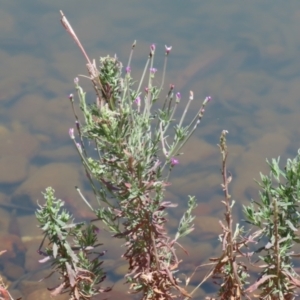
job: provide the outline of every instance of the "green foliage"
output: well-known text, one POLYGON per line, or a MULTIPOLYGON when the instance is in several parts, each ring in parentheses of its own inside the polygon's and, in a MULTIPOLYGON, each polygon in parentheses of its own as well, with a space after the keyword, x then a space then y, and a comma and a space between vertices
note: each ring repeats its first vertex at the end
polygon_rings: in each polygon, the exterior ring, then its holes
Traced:
POLYGON ((300 150, 294 160, 288 159, 285 169, 281 170, 279 166, 279 160, 272 159, 272 162, 267 162, 271 170, 268 176, 261 174, 261 181, 259 184, 262 190, 260 193, 260 202, 254 201, 248 206, 244 206, 244 211, 248 222, 259 229, 255 233, 257 239, 266 242, 256 252, 262 253, 259 257, 263 264, 262 267, 261 277, 255 285, 248 290, 259 288, 261 291, 261 298, 272 296, 272 299, 295 299, 295 288, 299 286, 299 277, 294 269, 292 260, 294 244, 300 241, 297 232, 299 228, 300 215, 298 209, 300 198, 300 150))
POLYGON ((188 204, 188 208, 187 210, 182 217, 179 224, 178 228, 178 232, 176 233, 175 240, 176 240, 187 235, 193 231, 194 229, 193 223, 192 223, 195 217, 191 215, 194 208, 197 206, 195 197, 193 197, 189 196, 188 204))
MULTIPOLYGON (((95 214, 96 218, 102 221, 112 233, 113 237, 125 240, 123 257, 128 261, 128 271, 125 277, 132 293, 141 293, 143 299, 168 299, 190 295, 179 285, 180 281, 175 275, 180 263, 175 253, 179 238, 188 234, 194 229, 192 212, 196 205, 195 197, 189 197, 188 208, 180 222, 178 232, 173 240, 168 236, 166 228, 167 216, 167 209, 178 205, 165 200, 164 190, 169 184, 168 179, 172 170, 180 162, 176 157, 181 155, 180 151, 199 125, 210 97, 206 98, 190 123, 186 126, 185 119, 188 109, 195 96, 192 91, 180 120, 176 123, 174 117, 181 98, 180 92, 174 95, 174 85, 170 85, 167 94, 162 101, 161 93, 164 87, 167 60, 172 47, 165 47, 165 60, 162 72, 162 81, 159 87, 155 85, 157 69, 153 67, 156 47, 153 43, 150 47, 150 52, 141 79, 135 82, 132 77, 131 59, 136 43, 133 44, 125 74, 122 73, 122 64, 116 56, 101 57, 98 69, 95 62, 91 62, 68 21, 61 11, 61 22, 77 44, 86 58, 89 78, 93 85, 96 96, 95 103, 89 104, 77 77, 74 81, 83 118, 76 113, 73 94, 69 96, 75 118, 77 132, 76 137, 72 128, 68 131, 79 154, 88 179, 99 206, 93 207, 77 187, 82 199, 95 214), (161 102, 154 110, 154 104, 161 102)), ((66 212, 58 213, 62 203, 53 199, 52 190, 47 190, 46 196, 47 204, 37 212, 37 217, 45 233, 50 239, 51 248, 47 249, 45 255, 53 257, 55 268, 64 276, 64 282, 57 293, 68 287, 72 292, 76 289, 77 294, 92 295, 95 291, 93 285, 87 290, 86 286, 75 285, 76 271, 80 263, 80 270, 86 268, 95 277, 93 283, 97 283, 103 274, 99 266, 88 258, 85 251, 75 254, 73 247, 86 250, 94 247, 97 239, 91 228, 87 227, 84 235, 80 235, 83 224, 73 224, 66 212), (47 217, 48 202, 52 204, 55 214, 50 221, 47 217), (71 248, 66 237, 73 237, 74 244, 71 248)))
POLYGON ((90 297, 99 293, 99 283, 104 280, 105 274, 101 268, 102 261, 98 259, 105 253, 98 253, 93 250, 98 246, 97 241, 96 228, 93 224, 86 225, 83 223, 74 223, 71 215, 63 208, 64 204, 61 200, 55 198, 53 189, 48 187, 43 195, 46 201, 45 205, 39 205, 39 209, 36 212, 36 217, 44 234, 44 239, 39 249, 39 253, 44 256, 44 259, 40 260, 41 264, 51 260, 52 269, 60 274, 63 281, 60 285, 52 289, 52 295, 56 295, 64 292, 68 292, 72 299, 81 300, 90 299, 90 297), (41 250, 45 241, 48 242, 45 250, 41 250))
MULTIPOLYGON (((186 116, 195 95, 191 92, 179 122, 174 119, 182 95, 174 92, 174 84, 170 86, 163 101, 161 94, 163 90, 168 56, 172 47, 166 47, 164 65, 162 71, 162 82, 156 87, 154 61, 156 46, 151 45, 144 72, 138 81, 132 79, 131 59, 136 43, 133 44, 125 74, 122 73, 122 64, 116 56, 101 57, 98 66, 90 60, 65 16, 61 11, 63 25, 79 47, 87 60, 88 76, 93 85, 96 96, 95 103, 89 104, 77 77, 75 83, 83 118, 77 114, 72 93, 70 98, 76 122, 77 135, 72 128, 69 132, 80 157, 98 205, 94 208, 77 187, 81 197, 97 218, 103 222, 116 238, 123 240, 124 252, 122 256, 128 261, 128 270, 125 277, 132 293, 140 293, 142 299, 157 299, 190 298, 195 290, 189 293, 179 285, 180 281, 176 275, 180 262, 176 255, 177 240, 194 230, 192 213, 196 206, 196 197, 189 197, 187 210, 181 219, 174 238, 169 237, 166 229, 167 209, 178 205, 165 200, 165 190, 169 183, 170 173, 179 162, 180 151, 199 125, 210 97, 206 98, 191 122, 186 123, 186 116)), ((271 171, 268 176, 261 174, 260 201, 254 201, 248 206, 243 206, 247 220, 256 230, 253 234, 245 236, 244 228, 233 224, 232 209, 235 203, 228 192, 232 177, 226 166, 228 153, 226 142, 227 131, 223 129, 219 146, 222 158, 222 186, 224 194, 223 202, 225 209, 224 220, 220 221, 222 232, 219 237, 222 247, 221 256, 210 259, 214 267, 201 283, 211 276, 220 284, 218 298, 239 300, 246 297, 256 289, 260 290, 259 299, 295 299, 295 291, 300 285, 300 281, 292 262, 294 244, 300 241, 298 234, 300 215, 298 211, 298 204, 300 197, 300 150, 295 160, 288 160, 284 171, 279 168, 279 159, 268 162, 271 171), (254 253, 241 251, 251 242, 264 244, 254 252, 259 254, 262 271, 258 280, 245 290, 249 274, 245 261, 254 253)), ((64 202, 55 198, 53 189, 48 188, 44 195, 46 203, 40 206, 35 215, 45 236, 38 252, 45 257, 40 262, 51 261, 53 272, 60 273, 61 284, 52 290, 53 296, 67 291, 73 300, 88 299, 106 290, 100 289, 99 284, 106 278, 99 259, 105 252, 95 253, 95 248, 100 245, 97 241, 96 228, 93 224, 75 223, 70 214, 63 208, 64 202), (43 250, 43 244, 47 241, 47 247, 43 250)))
POLYGON ((129 263, 129 269, 126 277, 131 286, 134 293, 141 291, 146 299, 156 299, 158 294, 169 295, 171 288, 186 293, 178 284, 174 274, 178 266, 179 262, 175 254, 175 243, 177 239, 190 233, 193 229, 193 223, 192 211, 196 206, 195 197, 190 197, 188 208, 179 225, 179 230, 172 242, 166 233, 165 226, 167 213, 165 209, 177 205, 164 200, 165 187, 169 185, 168 178, 172 169, 179 161, 173 157, 180 155, 180 150, 198 126, 203 115, 205 106, 211 98, 206 98, 198 113, 189 125, 183 125, 187 109, 193 99, 192 93, 179 123, 175 123, 174 114, 181 97, 177 92, 174 102, 174 86, 171 85, 163 104, 162 108, 153 109, 153 104, 160 99, 163 84, 159 87, 153 85, 156 71, 153 67, 155 48, 152 44, 150 54, 137 89, 131 76, 131 68, 128 64, 126 73, 123 78, 121 71, 122 64, 116 57, 112 58, 108 56, 100 58, 99 70, 93 72, 99 75, 93 81, 96 92, 98 96, 96 103, 89 105, 86 100, 86 94, 75 80, 81 110, 86 123, 79 125, 79 120, 73 106, 77 123, 77 128, 80 144, 72 137, 99 205, 97 208, 90 207, 97 217, 109 228, 116 238, 124 239, 127 249, 123 256, 129 263), (144 95, 140 90, 150 63, 150 69, 147 84, 144 95), (88 149, 87 145, 93 145, 95 153, 88 149), (161 277, 166 287, 162 289, 161 277), (172 134, 171 127, 175 128, 172 134))

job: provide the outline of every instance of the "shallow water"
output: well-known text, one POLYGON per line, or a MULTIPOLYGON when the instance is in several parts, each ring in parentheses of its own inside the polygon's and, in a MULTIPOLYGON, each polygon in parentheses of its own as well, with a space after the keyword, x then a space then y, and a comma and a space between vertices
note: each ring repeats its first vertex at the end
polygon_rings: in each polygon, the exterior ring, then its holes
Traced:
MULTIPOLYGON (((236 214, 240 211, 240 204, 257 197, 257 188, 252 178, 259 178, 259 171, 266 172, 265 159, 280 156, 283 161, 288 157, 294 157, 299 147, 300 79, 300 66, 299 53, 300 45, 299 28, 300 6, 297 0, 279 3, 268 1, 242 3, 238 1, 215 2, 207 1, 156 1, 146 2, 132 1, 82 2, 33 0, 22 2, 12 0, 1 4, 0 21, 0 66, 2 71, 0 75, 0 132, 1 142, 0 146, 1 228, 3 235, 8 231, 12 212, 17 211, 21 237, 39 236, 33 213, 36 200, 42 200, 41 191, 51 184, 79 218, 90 216, 75 191, 73 186, 81 184, 87 196, 93 197, 84 184, 84 176, 75 150, 68 136, 68 129, 75 124, 67 96, 74 91, 73 78, 79 74, 86 73, 84 58, 60 23, 59 9, 63 10, 92 58, 115 54, 126 64, 132 41, 137 40, 137 45, 134 55, 133 76, 140 74, 147 57, 150 44, 155 43, 157 51, 155 67, 161 72, 165 45, 173 45, 169 61, 166 83, 173 83, 186 100, 189 90, 193 90, 196 98, 191 108, 194 112, 206 96, 211 95, 213 100, 208 107, 200 127, 184 150, 185 154, 174 171, 168 197, 184 206, 187 194, 196 195, 199 201, 195 233, 185 240, 190 255, 184 268, 188 270, 205 260, 207 256, 215 251, 217 235, 220 231, 217 219, 222 218, 220 160, 217 145, 222 129, 228 130, 229 168, 233 176, 231 194, 238 204, 236 214)), ((41 240, 26 242, 27 250, 21 272, 31 274, 38 266, 35 251, 41 240)), ((113 270, 111 277, 120 279, 124 268, 121 261, 114 264, 114 259, 122 253, 117 244, 115 250, 108 254, 109 264, 113 270)), ((182 213, 181 208, 171 212, 170 221, 173 227, 182 213)), ((81 79, 85 89, 92 93, 91 87, 81 79)))

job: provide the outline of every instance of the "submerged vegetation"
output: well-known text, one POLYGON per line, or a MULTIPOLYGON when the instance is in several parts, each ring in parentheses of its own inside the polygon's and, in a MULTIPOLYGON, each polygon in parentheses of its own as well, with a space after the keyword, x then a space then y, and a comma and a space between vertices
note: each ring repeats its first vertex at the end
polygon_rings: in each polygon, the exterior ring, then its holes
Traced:
MULTIPOLYGON (((96 206, 77 188, 79 195, 94 215, 94 219, 77 223, 65 208, 63 201, 56 199, 53 188, 47 188, 44 194, 45 204, 40 204, 35 216, 44 235, 38 253, 42 256, 41 263, 51 262, 52 274, 59 274, 59 285, 49 288, 52 297, 67 292, 69 299, 80 300, 108 298, 112 287, 105 285, 106 274, 105 259, 106 250, 102 249, 101 235, 94 221, 100 221, 120 243, 124 250, 122 257, 128 264, 124 281, 128 286, 129 293, 137 295, 135 299, 194 299, 196 291, 205 281, 212 280, 216 285, 216 294, 206 299, 296 299, 300 280, 293 264, 293 257, 299 256, 294 248, 299 241, 298 231, 300 215, 297 208, 300 197, 300 151, 294 160, 288 160, 283 171, 279 166, 279 159, 269 162, 270 175, 261 174, 260 189, 260 199, 252 200, 248 206, 244 206, 245 227, 233 221, 232 209, 235 204, 228 189, 233 178, 227 168, 228 151, 226 142, 227 130, 222 130, 220 140, 221 167, 223 198, 219 200, 224 206, 224 218, 221 222, 219 239, 221 250, 219 257, 211 257, 208 263, 211 268, 203 280, 193 289, 189 285, 193 275, 188 276, 184 284, 180 279, 180 261, 176 253, 178 249, 187 252, 179 240, 194 230, 194 218, 193 211, 198 204, 194 196, 187 196, 188 207, 179 221, 176 234, 169 234, 166 226, 168 210, 178 205, 165 199, 165 191, 170 184, 169 180, 172 170, 178 167, 182 148, 199 126, 205 113, 206 106, 212 99, 207 96, 190 122, 186 117, 194 97, 192 90, 180 118, 176 121, 178 104, 185 100, 171 83, 165 96, 163 94, 167 64, 172 47, 165 46, 165 57, 161 82, 157 87, 155 78, 157 70, 153 67, 156 50, 155 44, 150 45, 148 58, 140 80, 133 79, 132 56, 137 43, 133 43, 128 62, 124 68, 116 56, 101 57, 99 62, 91 61, 65 16, 61 11, 63 25, 82 51, 87 61, 88 78, 94 87, 96 101, 89 103, 77 77, 74 81, 77 95, 70 94, 69 98, 75 119, 75 128, 70 128, 69 133, 83 166, 88 181, 96 199, 96 206), (253 283, 249 266, 258 266, 261 270, 253 283), (79 99, 80 112, 76 110, 75 99, 79 99)), ((11 299, 5 288, 1 286, 4 299, 11 299)))

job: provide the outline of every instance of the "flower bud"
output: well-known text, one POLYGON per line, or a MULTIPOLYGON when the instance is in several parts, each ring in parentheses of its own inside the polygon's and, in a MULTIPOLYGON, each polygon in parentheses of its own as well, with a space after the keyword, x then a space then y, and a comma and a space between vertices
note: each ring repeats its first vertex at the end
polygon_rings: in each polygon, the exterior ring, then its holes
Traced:
POLYGON ((172 167, 179 164, 179 160, 173 157, 171 159, 171 165, 172 167))
POLYGON ((165 54, 168 55, 169 55, 170 52, 172 48, 172 46, 169 46, 169 47, 165 45, 165 54))
POLYGON ((141 101, 141 99, 139 95, 134 101, 135 104, 139 106, 141 101))

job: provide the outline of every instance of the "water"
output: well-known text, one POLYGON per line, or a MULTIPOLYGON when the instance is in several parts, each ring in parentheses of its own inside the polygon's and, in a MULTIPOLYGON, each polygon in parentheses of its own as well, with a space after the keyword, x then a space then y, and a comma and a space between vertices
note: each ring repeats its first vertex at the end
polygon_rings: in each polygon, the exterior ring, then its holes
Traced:
MULTIPOLYGON (((222 218, 220 160, 217 145, 220 133, 224 129, 228 130, 229 168, 233 176, 231 193, 238 203, 236 214, 240 206, 257 197, 257 188, 252 178, 259 178, 259 171, 267 171, 264 158, 282 156, 283 161, 290 156, 294 157, 299 146, 300 78, 300 62, 299 58, 300 40, 298 33, 300 12, 299 2, 278 3, 267 1, 241 3, 237 1, 216 2, 206 1, 161 1, 141 2, 132 0, 103 2, 89 1, 82 3, 35 0, 23 2, 13 0, 2 4, 0 16, 0 61, 1 71, 0 90, 1 110, 0 137, 0 161, 2 233, 7 232, 11 213, 17 209, 21 237, 34 237, 40 235, 35 223, 33 213, 36 200, 42 201, 41 191, 51 184, 57 191, 57 196, 63 198, 80 218, 88 216, 88 212, 84 207, 74 189, 75 185, 84 186, 84 176, 75 150, 68 136, 68 128, 75 126, 67 96, 74 91, 73 78, 86 72, 84 59, 74 43, 59 22, 59 9, 63 10, 91 58, 98 59, 99 55, 116 54, 126 64, 132 42, 137 39, 137 45, 133 60, 133 76, 140 74, 152 43, 156 43, 158 77, 161 70, 165 45, 172 45, 166 82, 174 84, 186 100, 190 90, 194 90, 195 98, 191 111, 195 111, 206 96, 211 95, 214 99, 208 107, 200 128, 186 147, 172 178, 173 184, 168 193, 168 198, 184 206, 188 194, 196 195, 200 204, 196 212, 199 217, 195 232, 185 240, 190 255, 185 266, 188 273, 194 265, 204 262, 208 255, 215 251, 217 234, 220 230, 217 221, 222 218)), ((25 274, 32 272, 37 268, 35 251, 41 240, 27 242, 26 264, 22 267, 25 274)), ((118 275, 117 268, 112 259, 121 255, 118 244, 108 255, 113 269, 112 278, 118 275)), ((181 209, 171 212, 170 222, 174 228, 182 213, 181 209)), ((81 79, 85 89, 92 95, 91 87, 81 79)), ((92 199, 91 191, 85 190, 86 195, 92 199)))

